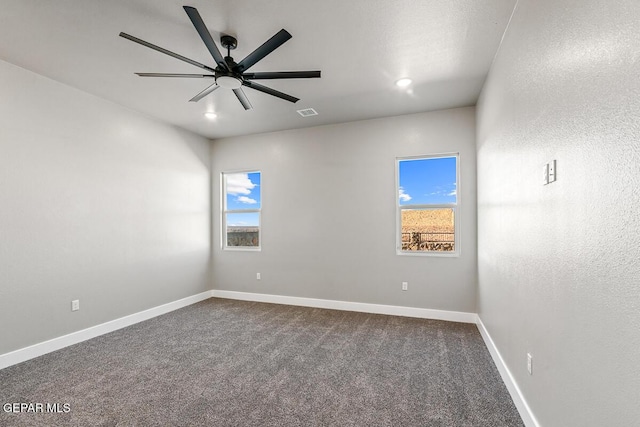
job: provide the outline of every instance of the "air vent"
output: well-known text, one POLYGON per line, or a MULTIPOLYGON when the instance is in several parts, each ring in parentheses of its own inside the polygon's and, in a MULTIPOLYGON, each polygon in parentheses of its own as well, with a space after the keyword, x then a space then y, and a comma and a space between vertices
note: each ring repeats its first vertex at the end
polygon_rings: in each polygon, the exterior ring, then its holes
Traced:
POLYGON ((303 117, 308 117, 318 115, 318 113, 312 108, 309 108, 305 109, 297 110, 298 113, 303 117))

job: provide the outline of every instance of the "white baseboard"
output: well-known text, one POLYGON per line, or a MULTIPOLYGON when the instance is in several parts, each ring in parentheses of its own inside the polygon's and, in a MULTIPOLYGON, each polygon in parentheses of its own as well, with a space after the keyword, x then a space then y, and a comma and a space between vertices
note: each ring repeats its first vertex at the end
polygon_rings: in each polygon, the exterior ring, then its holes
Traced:
POLYGON ((476 324, 485 343, 501 376, 524 423, 528 427, 539 427, 539 424, 530 408, 510 371, 491 337, 478 315, 476 324))
POLYGON ((120 318, 43 342, 8 353, 0 355, 0 369, 8 367, 28 360, 63 348, 99 336, 158 316, 201 301, 212 297, 212 291, 207 291, 202 293, 188 297, 120 318))
POLYGON ((213 290, 213 297, 258 302, 271 303, 338 310, 359 312, 421 318, 466 323, 476 323, 477 315, 474 313, 449 311, 409 307, 386 305, 330 300, 276 295, 219 290, 213 290))
POLYGON ((540 427, 538 423, 501 355, 479 316, 474 313, 363 303, 265 294, 219 290, 212 290, 188 297, 82 330, 14 351, 0 356, 0 369, 2 369, 60 349, 161 315, 213 297, 249 301, 349 311, 439 320, 476 324, 483 339, 524 423, 528 427, 540 427))

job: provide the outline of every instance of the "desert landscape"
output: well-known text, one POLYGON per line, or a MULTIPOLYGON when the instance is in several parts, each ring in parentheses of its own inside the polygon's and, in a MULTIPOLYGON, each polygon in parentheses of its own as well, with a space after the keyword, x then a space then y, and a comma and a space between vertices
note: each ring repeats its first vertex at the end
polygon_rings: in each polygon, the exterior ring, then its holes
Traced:
MULTIPOLYGON (((402 250, 411 251, 455 251, 454 236, 454 211, 450 208, 438 209, 403 210, 401 216, 402 250)), ((254 226, 228 226, 227 231, 227 247, 237 246, 254 247, 259 246, 259 228, 254 226)))
POLYGON ((402 250, 417 251, 451 251, 455 250, 454 241, 454 211, 450 208, 438 209, 403 210, 401 216, 402 250))
POLYGON ((227 247, 235 246, 254 247, 259 246, 259 228, 254 226, 227 226, 227 247))

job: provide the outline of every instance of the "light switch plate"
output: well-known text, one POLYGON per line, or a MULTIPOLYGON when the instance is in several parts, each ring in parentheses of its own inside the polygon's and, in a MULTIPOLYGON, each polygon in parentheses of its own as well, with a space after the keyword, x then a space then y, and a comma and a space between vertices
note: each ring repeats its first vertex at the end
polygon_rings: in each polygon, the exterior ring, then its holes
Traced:
POLYGON ((549 164, 545 164, 543 167, 543 185, 547 185, 549 182, 549 164))
POLYGON ((548 167, 548 183, 552 183, 552 182, 556 181, 556 160, 553 160, 549 162, 548 167))

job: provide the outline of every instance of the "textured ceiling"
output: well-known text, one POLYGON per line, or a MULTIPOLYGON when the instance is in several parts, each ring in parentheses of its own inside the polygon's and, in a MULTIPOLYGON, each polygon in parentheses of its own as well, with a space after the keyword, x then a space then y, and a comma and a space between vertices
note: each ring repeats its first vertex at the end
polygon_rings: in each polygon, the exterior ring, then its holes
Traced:
MULTIPOLYGON (((475 104, 514 5, 515 0, 285 0, 191 0, 186 3, 172 0, 30 0, 14 1, 0 0, 0 59, 210 138, 214 138, 295 128, 464 106, 475 104), (200 69, 119 37, 122 31, 212 67, 214 62, 183 9, 183 5, 196 6, 217 43, 222 32, 238 37, 238 48, 231 54, 238 62, 283 27, 294 37, 249 70, 253 71, 322 70, 322 79, 264 80, 260 83, 300 98, 296 105, 251 89, 244 89, 254 108, 246 112, 230 90, 219 89, 196 104, 188 100, 212 82, 204 79, 140 78, 133 72, 202 73, 200 69), (414 83, 406 89, 397 88, 393 82, 405 76, 411 77, 414 83), (295 111, 310 107, 317 109, 319 116, 302 118, 295 111), (215 111, 219 116, 212 121, 203 117, 206 111, 215 111)), ((25 96, 39 97, 24 87, 25 96)))

